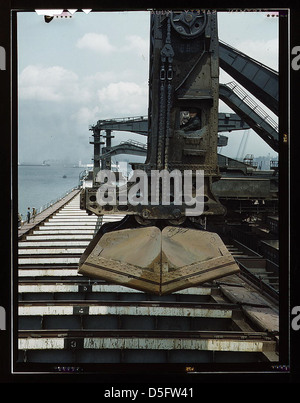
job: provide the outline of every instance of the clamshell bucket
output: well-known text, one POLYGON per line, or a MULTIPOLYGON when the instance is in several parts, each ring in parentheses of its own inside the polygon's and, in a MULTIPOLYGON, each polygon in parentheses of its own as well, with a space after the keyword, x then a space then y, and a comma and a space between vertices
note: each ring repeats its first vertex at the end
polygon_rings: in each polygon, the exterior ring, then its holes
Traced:
POLYGON ((141 228, 125 229, 109 232, 101 236, 95 237, 82 256, 79 267, 79 274, 101 279, 146 292, 163 295, 239 272, 239 268, 219 236, 215 233, 187 228, 168 226, 161 230, 154 226, 141 228))

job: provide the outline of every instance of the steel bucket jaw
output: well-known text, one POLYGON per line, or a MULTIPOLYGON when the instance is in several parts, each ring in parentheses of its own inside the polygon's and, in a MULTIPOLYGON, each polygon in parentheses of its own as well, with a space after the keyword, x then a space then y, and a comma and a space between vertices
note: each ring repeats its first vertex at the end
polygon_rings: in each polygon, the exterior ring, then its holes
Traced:
POLYGON ((215 233, 185 228, 168 226, 161 230, 154 226, 142 228, 126 229, 105 233, 98 241, 94 239, 93 248, 83 255, 79 267, 79 274, 96 278, 102 279, 146 292, 161 295, 171 293, 186 288, 198 285, 218 278, 237 273, 239 269, 234 259, 219 236, 215 233))

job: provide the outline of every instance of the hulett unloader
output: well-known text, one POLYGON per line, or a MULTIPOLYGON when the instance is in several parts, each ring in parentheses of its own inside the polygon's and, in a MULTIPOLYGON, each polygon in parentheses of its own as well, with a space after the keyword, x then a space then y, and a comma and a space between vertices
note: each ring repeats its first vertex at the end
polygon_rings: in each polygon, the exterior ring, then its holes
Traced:
MULTIPOLYGON (((81 195, 81 208, 99 216, 106 214, 126 214, 121 221, 104 224, 85 251, 80 260, 79 274, 102 279, 136 289, 161 295, 196 285, 238 272, 238 266, 218 234, 206 231, 202 224, 205 216, 225 216, 226 210, 212 190, 214 184, 220 180, 217 151, 218 139, 219 70, 219 44, 217 28, 217 13, 197 11, 186 12, 176 11, 165 15, 151 14, 148 127, 147 157, 145 163, 132 164, 133 170, 143 171, 149 179, 147 190, 148 203, 125 204, 121 201, 125 192, 137 185, 129 180, 124 186, 120 180, 116 187, 116 203, 98 204, 97 192, 103 183, 99 174, 101 170, 100 161, 94 161, 93 187, 83 189, 81 195), (168 172, 191 172, 192 184, 192 198, 197 196, 196 172, 203 171, 202 196, 202 214, 191 215, 191 206, 187 198, 182 198, 182 204, 176 204, 175 181, 171 181, 169 189, 160 184, 158 190, 160 197, 158 203, 152 205, 150 201, 154 190, 151 184, 151 172, 168 172), (162 203, 166 191, 171 203, 162 203)), ((95 135, 95 142, 100 142, 100 136, 95 135)))

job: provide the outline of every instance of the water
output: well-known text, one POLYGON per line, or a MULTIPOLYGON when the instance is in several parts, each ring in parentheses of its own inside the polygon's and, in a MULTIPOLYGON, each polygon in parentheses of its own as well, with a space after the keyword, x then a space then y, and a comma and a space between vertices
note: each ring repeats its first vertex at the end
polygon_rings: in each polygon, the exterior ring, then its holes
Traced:
POLYGON ((32 210, 34 206, 39 213, 41 208, 51 201, 54 201, 79 184, 79 175, 85 168, 78 168, 59 166, 18 166, 18 209, 22 216, 23 220, 25 220, 28 207, 32 210))

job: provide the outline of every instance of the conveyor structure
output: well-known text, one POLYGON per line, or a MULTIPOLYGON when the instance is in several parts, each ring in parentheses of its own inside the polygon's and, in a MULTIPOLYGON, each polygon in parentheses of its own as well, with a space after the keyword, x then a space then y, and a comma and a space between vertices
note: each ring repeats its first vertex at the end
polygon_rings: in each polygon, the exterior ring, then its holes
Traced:
POLYGON ((234 82, 220 85, 219 96, 229 107, 237 112, 249 125, 274 151, 278 152, 279 135, 278 132, 278 124, 239 86, 234 82))
POLYGON ((278 73, 267 66, 257 61, 238 50, 220 41, 219 44, 219 53, 220 67, 225 71, 264 104, 270 110, 277 115, 279 110, 278 103, 279 105, 279 96, 278 73))
MULTIPOLYGON (((132 132, 146 136, 148 136, 148 116, 142 116, 140 117, 117 118, 111 119, 99 120, 96 125, 90 126, 90 130, 105 130, 121 131, 132 132)), ((241 119, 237 114, 233 113, 221 113, 221 111, 218 115, 218 132, 229 132, 233 130, 245 130, 249 128, 248 124, 241 119)))

